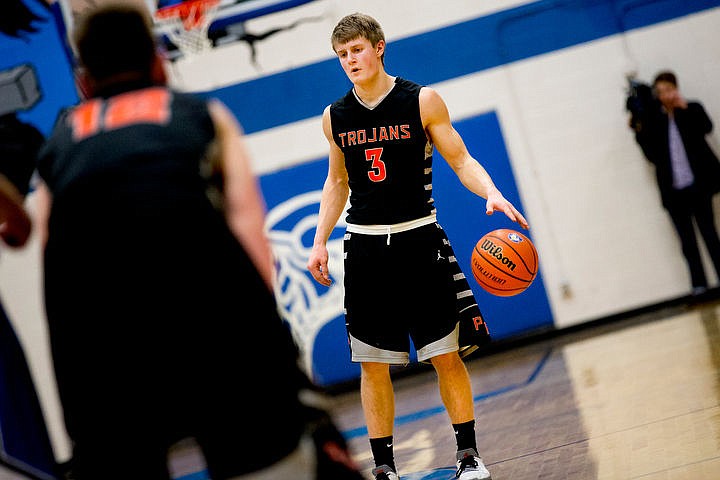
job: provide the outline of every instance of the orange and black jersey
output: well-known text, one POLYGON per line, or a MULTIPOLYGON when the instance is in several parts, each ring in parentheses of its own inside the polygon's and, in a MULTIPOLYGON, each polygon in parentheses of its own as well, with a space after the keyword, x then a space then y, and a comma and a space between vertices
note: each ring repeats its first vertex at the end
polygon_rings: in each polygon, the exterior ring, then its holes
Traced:
POLYGON ((155 86, 86 101, 63 114, 39 156, 38 170, 53 195, 44 256, 44 298, 58 387, 71 437, 96 440, 99 449, 125 438, 114 436, 117 431, 132 431, 134 425, 143 425, 143 460, 167 439, 193 436, 215 451, 211 458, 221 478, 235 477, 270 463, 296 447, 305 424, 297 393, 304 378, 297 366, 297 350, 287 327, 279 316, 275 299, 225 220, 206 195, 208 184, 201 171, 203 157, 215 137, 215 127, 206 100, 155 86), (260 435, 241 459, 228 454, 239 431, 247 427, 260 435), (257 385, 278 378, 271 395, 247 395, 247 385, 257 385), (251 367, 256 358, 263 358, 263 368, 251 367), (252 419, 242 412, 259 412, 252 419))
POLYGON ((382 224, 394 224, 427 216, 435 212, 432 196, 432 158, 433 146, 426 136, 420 115, 419 96, 422 85, 397 77, 393 88, 383 100, 372 109, 359 101, 353 90, 331 105, 330 111, 333 139, 345 156, 345 165, 349 176, 350 202, 347 219, 348 223, 363 225, 382 224))

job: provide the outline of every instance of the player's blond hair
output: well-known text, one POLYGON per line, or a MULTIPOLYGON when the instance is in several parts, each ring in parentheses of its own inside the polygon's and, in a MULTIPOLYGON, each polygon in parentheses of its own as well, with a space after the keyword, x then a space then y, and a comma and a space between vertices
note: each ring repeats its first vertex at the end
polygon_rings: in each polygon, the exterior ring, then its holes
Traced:
MULTIPOLYGON (((374 48, 380 40, 385 41, 384 33, 378 21, 368 15, 357 12, 347 15, 339 20, 332 32, 331 37, 331 45, 334 52, 337 45, 343 44, 358 38, 366 38, 374 48)), ((380 59, 384 63, 384 51, 380 59)))

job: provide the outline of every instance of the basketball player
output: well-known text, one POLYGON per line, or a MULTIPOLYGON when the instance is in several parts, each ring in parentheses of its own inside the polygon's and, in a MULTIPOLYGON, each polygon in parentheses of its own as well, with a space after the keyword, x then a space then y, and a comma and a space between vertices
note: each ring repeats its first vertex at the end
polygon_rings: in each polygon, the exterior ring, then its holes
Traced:
POLYGON ((491 478, 477 452, 473 400, 468 373, 458 351, 458 312, 464 308, 479 317, 480 313, 443 230, 436 220, 431 184, 432 146, 436 147, 468 189, 486 199, 486 214, 500 211, 527 229, 526 219, 502 196, 483 167, 470 155, 451 123, 446 105, 435 90, 386 73, 384 68, 385 38, 379 23, 367 15, 355 13, 341 19, 332 32, 331 45, 354 88, 323 111, 323 129, 329 143, 329 170, 322 193, 318 225, 308 267, 314 278, 323 285, 331 285, 326 243, 350 196, 345 243, 345 298, 346 320, 353 360, 361 363, 361 399, 375 463, 373 474, 377 480, 398 479, 393 450, 394 396, 389 369, 389 364, 407 364, 409 357, 408 335, 412 337, 420 361, 430 361, 437 372, 441 397, 448 411, 456 435, 457 447, 457 476, 462 480, 491 478), (471 303, 461 308, 457 303, 470 299, 471 303))
POLYGON ((92 97, 62 115, 40 155, 38 167, 49 203, 48 232, 44 253, 44 292, 54 365, 68 433, 73 443, 73 479, 169 479, 167 449, 181 438, 194 437, 202 449, 211 479, 315 479, 316 461, 304 446, 308 411, 297 397, 308 381, 298 368, 297 351, 288 330, 279 317, 272 291, 272 254, 264 229, 264 204, 236 121, 224 105, 167 89, 162 62, 158 57, 147 13, 130 6, 115 5, 91 11, 79 21, 74 38, 82 68, 83 90, 92 97), (222 171, 221 209, 215 208, 206 193, 209 183, 200 172, 214 164, 222 171))

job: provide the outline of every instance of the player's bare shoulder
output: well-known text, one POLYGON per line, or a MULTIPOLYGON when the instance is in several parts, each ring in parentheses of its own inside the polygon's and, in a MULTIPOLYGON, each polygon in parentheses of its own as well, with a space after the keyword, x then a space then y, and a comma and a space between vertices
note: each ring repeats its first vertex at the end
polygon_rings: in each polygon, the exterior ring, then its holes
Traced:
POLYGON ((332 144, 334 143, 332 136, 331 105, 327 105, 323 111, 322 120, 322 125, 323 131, 328 141, 332 144))
POLYGON ((424 127, 426 127, 432 123, 435 123, 449 120, 449 113, 445 102, 439 93, 431 87, 424 86, 420 89, 419 96, 419 103, 420 113, 424 127))
POLYGON ((442 101, 439 93, 434 88, 427 86, 421 86, 419 94, 420 98, 420 102, 435 101, 439 100, 442 101))

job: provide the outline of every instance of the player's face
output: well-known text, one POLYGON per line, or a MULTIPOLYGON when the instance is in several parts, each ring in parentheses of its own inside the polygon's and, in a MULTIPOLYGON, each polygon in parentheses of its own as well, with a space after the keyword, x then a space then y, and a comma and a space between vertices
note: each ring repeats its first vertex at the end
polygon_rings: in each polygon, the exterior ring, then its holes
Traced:
POLYGON ((381 56, 384 49, 384 41, 380 40, 374 48, 370 41, 363 36, 345 43, 336 45, 335 49, 343 69, 350 80, 355 84, 357 84, 374 77, 378 72, 381 66, 381 56))

